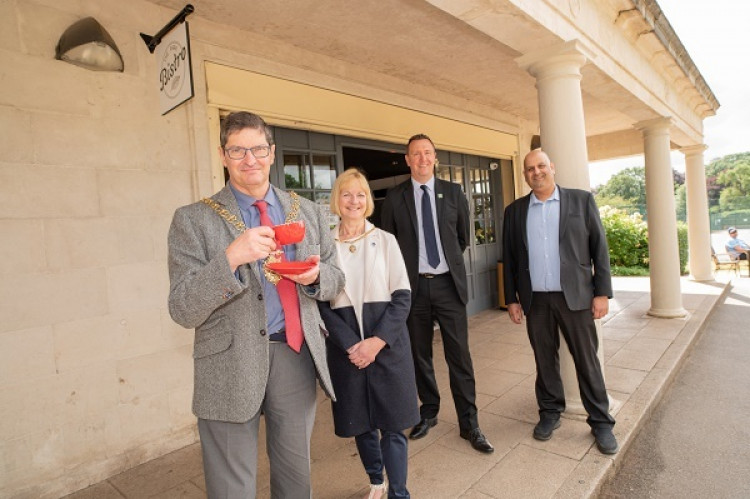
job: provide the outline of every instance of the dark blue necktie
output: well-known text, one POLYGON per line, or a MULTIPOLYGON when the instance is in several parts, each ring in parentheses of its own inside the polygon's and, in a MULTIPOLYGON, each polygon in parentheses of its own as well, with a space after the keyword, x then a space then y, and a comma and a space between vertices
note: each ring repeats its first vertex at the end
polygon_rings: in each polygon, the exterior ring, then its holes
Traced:
POLYGON ((422 211, 422 221, 426 252, 428 261, 431 267, 435 268, 439 265, 440 261, 435 232, 434 227, 434 221, 431 206, 429 192, 426 185, 420 185, 423 191, 421 207, 422 211))

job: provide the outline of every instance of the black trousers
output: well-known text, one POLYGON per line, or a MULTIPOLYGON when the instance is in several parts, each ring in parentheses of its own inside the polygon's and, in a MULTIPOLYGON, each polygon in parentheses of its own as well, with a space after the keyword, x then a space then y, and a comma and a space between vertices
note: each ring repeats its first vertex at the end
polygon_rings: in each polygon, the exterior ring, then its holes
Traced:
POLYGON ((590 309, 572 312, 568 307, 562 292, 540 293, 534 291, 530 311, 527 317, 527 329, 530 342, 534 351, 537 373, 535 389, 541 417, 549 416, 556 417, 565 409, 565 396, 560 371, 558 350, 560 346, 560 331, 563 336, 574 361, 582 402, 589 415, 587 422, 592 427, 612 426, 616 422, 609 413, 609 402, 605 387, 602 371, 597 355, 598 342, 594 320, 590 309))
POLYGON ((410 335, 415 368, 418 394, 421 401, 420 413, 422 418, 433 418, 437 416, 440 408, 440 396, 434 372, 432 343, 434 334, 433 321, 437 321, 441 331, 445 357, 449 370, 450 386, 461 430, 471 430, 478 427, 474 371, 468 344, 468 323, 466 309, 457 292, 452 277, 448 273, 429 278, 420 276, 418 288, 412 295, 412 306, 407 322, 410 335))

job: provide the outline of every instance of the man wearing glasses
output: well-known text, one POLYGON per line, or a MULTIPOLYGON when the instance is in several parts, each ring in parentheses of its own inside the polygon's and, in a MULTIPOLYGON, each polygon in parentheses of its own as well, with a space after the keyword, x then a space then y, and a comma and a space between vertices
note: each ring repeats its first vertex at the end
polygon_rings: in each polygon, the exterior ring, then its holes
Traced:
POLYGON ((258 431, 261 414, 265 417, 267 451, 270 463, 271 497, 311 498, 310 463, 310 441, 316 409, 316 376, 329 396, 333 397, 317 301, 333 300, 344 286, 343 272, 335 265, 335 249, 326 217, 314 203, 273 187, 268 180, 275 150, 271 131, 261 117, 247 112, 232 113, 222 122, 219 154, 230 178, 226 186, 213 196, 176 210, 168 236, 170 285, 169 308, 173 320, 187 328, 195 328, 193 412, 198 418, 208 498, 256 497, 258 431), (298 220, 305 221, 305 238, 297 244, 278 246, 272 226, 298 220), (296 275, 276 274, 264 265, 269 257, 283 258, 306 263, 309 268, 296 275))

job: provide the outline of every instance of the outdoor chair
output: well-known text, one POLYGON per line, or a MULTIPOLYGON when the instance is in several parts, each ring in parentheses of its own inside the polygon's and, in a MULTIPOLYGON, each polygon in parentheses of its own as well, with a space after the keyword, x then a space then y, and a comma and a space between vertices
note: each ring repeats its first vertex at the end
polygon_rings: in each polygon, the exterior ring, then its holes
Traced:
POLYGON ((741 260, 733 259, 731 255, 727 253, 716 253, 712 246, 711 250, 712 252, 712 259, 715 265, 716 271, 723 270, 734 270, 735 275, 739 275, 740 261, 741 260))

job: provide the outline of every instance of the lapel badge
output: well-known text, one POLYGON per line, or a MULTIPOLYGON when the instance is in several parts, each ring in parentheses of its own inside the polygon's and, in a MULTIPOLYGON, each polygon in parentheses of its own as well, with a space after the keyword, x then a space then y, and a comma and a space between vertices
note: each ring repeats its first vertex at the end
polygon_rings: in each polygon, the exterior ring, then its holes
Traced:
POLYGON ((443 194, 442 193, 438 193, 437 195, 438 199, 442 199, 443 198, 443 194))

